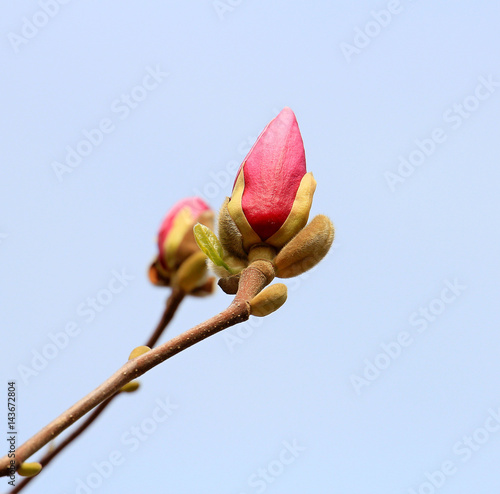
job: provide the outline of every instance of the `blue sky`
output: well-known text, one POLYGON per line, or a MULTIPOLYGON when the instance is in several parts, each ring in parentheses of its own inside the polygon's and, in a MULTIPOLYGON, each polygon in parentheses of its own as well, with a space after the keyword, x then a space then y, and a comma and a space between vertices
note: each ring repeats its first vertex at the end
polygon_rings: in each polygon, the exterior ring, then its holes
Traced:
MULTIPOLYGON (((289 301, 276 314, 229 329, 185 351, 143 376, 140 392, 118 398, 102 418, 29 486, 25 492, 88 493, 174 492, 180 494, 319 493, 359 494, 416 493, 488 494, 499 490, 500 428, 500 340, 498 336, 499 162, 500 71, 498 58, 500 5, 485 1, 428 2, 404 0, 344 2, 251 1, 133 2, 108 3, 41 0, 7 5, 0 21, 2 67, 2 165, 0 185, 0 316, 3 323, 2 381, 17 381, 19 441, 24 441, 119 368, 134 347, 144 342, 160 316, 168 291, 151 286, 145 271, 155 252, 155 234, 168 208, 184 196, 201 195, 217 210, 230 192, 236 170, 261 130, 285 105, 294 109, 302 132, 308 165, 318 183, 311 214, 329 214, 337 228, 333 250, 315 270, 288 282, 289 301), (111 282, 117 293, 102 296, 111 282)), ((220 291, 211 298, 185 300, 166 334, 174 336, 223 309, 231 299, 220 291)))

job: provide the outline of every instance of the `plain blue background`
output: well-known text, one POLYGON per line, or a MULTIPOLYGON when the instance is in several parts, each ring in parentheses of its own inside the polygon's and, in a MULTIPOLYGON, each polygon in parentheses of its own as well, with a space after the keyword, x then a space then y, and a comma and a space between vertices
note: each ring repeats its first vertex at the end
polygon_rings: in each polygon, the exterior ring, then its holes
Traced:
MULTIPOLYGON (((289 300, 281 310, 264 319, 254 319, 194 346, 141 377, 141 391, 118 398, 99 421, 31 484, 26 493, 54 492, 217 494, 283 493, 352 494, 422 493, 487 494, 499 491, 500 432, 494 419, 500 407, 500 346, 498 314, 500 71, 498 55, 500 4, 486 1, 417 1, 301 2, 295 1, 87 2, 72 0, 44 15, 37 1, 6 4, 0 23, 1 51, 2 163, 0 189, 0 316, 2 323, 2 380, 17 380, 19 441, 23 441, 103 381, 125 362, 131 349, 144 342, 160 316, 168 291, 151 286, 145 271, 155 252, 155 234, 169 207, 183 197, 202 193, 216 210, 231 190, 235 170, 258 134, 283 106, 291 106, 297 116, 305 144, 308 167, 318 181, 312 214, 329 214, 336 226, 335 248, 316 270, 289 282, 289 300), (60 181, 53 167, 105 118, 110 132, 60 181), (50 352, 51 338, 73 321, 80 330, 33 375, 23 378, 20 366, 30 367, 37 352, 50 352), (86 301, 106 288, 117 270, 133 278, 91 319, 86 301), (154 422, 157 399, 176 405, 167 420, 154 422), (396 174, 404 158, 420 164, 406 169, 391 189, 386 172, 396 174), (138 89, 149 70, 164 73, 154 88, 138 89), (119 456, 121 463, 104 476, 94 465, 119 456), (142 430, 142 440, 128 444, 135 426, 142 430), (283 452, 286 443, 299 446, 294 456, 283 452), (77 490, 79 479, 97 488, 77 490), (460 285, 453 296, 446 283, 460 285)), ((172 337, 223 309, 231 299, 219 290, 213 298, 185 300, 167 333, 172 337)))

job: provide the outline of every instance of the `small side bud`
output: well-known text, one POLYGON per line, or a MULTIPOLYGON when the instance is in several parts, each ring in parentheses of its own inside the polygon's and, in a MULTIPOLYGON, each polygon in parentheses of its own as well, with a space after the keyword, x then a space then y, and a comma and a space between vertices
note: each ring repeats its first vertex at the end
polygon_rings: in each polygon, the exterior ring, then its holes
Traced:
POLYGON ((130 354, 128 360, 131 360, 151 350, 151 348, 147 346, 138 346, 140 347, 136 347, 130 354))
POLYGON ((250 314, 259 317, 264 317, 279 309, 285 302, 287 298, 287 286, 281 283, 279 283, 269 286, 264 289, 255 297, 250 302, 250 314))
POLYGON ((221 288, 226 294, 232 295, 236 294, 238 290, 239 284, 240 274, 218 279, 218 284, 221 288))
POLYGON ((20 476, 27 477, 32 477, 36 475, 42 470, 42 466, 40 463, 36 462, 29 462, 31 463, 23 462, 19 467, 17 471, 17 472, 20 476))
POLYGON ((318 215, 289 242, 283 248, 278 254, 275 259, 276 276, 280 278, 288 278, 300 275, 314 266, 322 260, 330 248, 334 238, 334 226, 328 217, 323 215, 318 215))
POLYGON ((132 381, 128 383, 121 387, 120 392, 124 392, 131 393, 137 390, 140 386, 140 382, 138 381, 132 381))

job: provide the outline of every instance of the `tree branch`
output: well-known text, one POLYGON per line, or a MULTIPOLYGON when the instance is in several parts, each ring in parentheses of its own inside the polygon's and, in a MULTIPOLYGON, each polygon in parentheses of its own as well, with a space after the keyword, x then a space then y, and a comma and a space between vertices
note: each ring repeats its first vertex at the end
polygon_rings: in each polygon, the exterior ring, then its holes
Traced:
MULTIPOLYGON (((250 308, 249 301, 263 289, 274 278, 274 269, 270 261, 258 260, 242 271, 238 291, 233 301, 227 309, 215 316, 165 343, 134 359, 129 361, 102 384, 67 410, 29 439, 16 450, 16 468, 67 428, 91 410, 117 393, 123 385, 140 376, 169 358, 210 336, 226 328, 248 319, 250 315, 250 308)), ((5 455, 0 461, 0 476, 5 476, 9 474, 9 458, 5 455)))
MULTIPOLYGON (((102 403, 89 415, 85 421, 57 446, 53 449, 49 451, 41 458, 39 462, 42 466, 42 468, 47 466, 55 456, 56 456, 72 442, 93 423, 109 404, 116 395, 102 403)), ((32 481, 38 477, 38 476, 24 478, 7 494, 14 494, 18 493, 32 481)))
POLYGON ((185 296, 185 292, 178 288, 173 288, 171 294, 167 300, 166 307, 164 312, 156 328, 148 340, 144 345, 153 348, 161 336, 166 327, 172 319, 175 313, 185 296))
MULTIPOLYGON (((53 449, 45 453, 39 461, 43 469, 63 450, 87 429, 91 425, 118 394, 115 394, 106 401, 102 402, 87 418, 84 422, 75 429, 72 433, 53 449)), ((173 288, 171 293, 167 300, 165 309, 157 326, 146 343, 146 346, 153 347, 159 339, 167 326, 172 319, 186 294, 180 288, 173 288)), ((39 476, 23 478, 8 494, 17 494, 23 489, 34 479, 39 476)))

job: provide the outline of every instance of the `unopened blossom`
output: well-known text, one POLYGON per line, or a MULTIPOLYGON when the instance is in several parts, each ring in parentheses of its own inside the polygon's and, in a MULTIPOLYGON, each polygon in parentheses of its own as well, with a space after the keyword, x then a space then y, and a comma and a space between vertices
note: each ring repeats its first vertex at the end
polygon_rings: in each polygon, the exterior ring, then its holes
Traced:
POLYGON ((265 128, 244 160, 238 172, 234 185, 232 195, 227 205, 228 212, 242 236, 244 250, 248 251, 251 245, 263 242, 280 249, 307 224, 316 182, 311 173, 307 173, 304 146, 295 115, 290 108, 285 108, 265 128))
POLYGON ((187 292, 191 292, 203 287, 207 280, 207 274, 204 255, 199 249, 194 238, 193 227, 196 223, 201 223, 211 227, 213 223, 213 210, 199 197, 189 197, 181 200, 174 205, 167 214, 160 227, 158 235, 158 254, 149 269, 149 277, 152 283, 161 286, 171 286, 181 283, 183 290, 188 286, 187 292))
POLYGON ((245 158, 237 173, 231 197, 226 199, 220 210, 218 222, 218 237, 207 228, 201 225, 195 227, 195 237, 200 247, 210 260, 210 268, 221 278, 219 284, 226 293, 235 294, 238 289, 241 271, 255 262, 270 261, 274 275, 281 278, 296 277, 316 265, 328 253, 334 238, 334 226, 327 216, 318 215, 307 225, 316 186, 312 173, 307 172, 304 145, 295 115, 290 108, 284 108, 265 128, 245 158))

